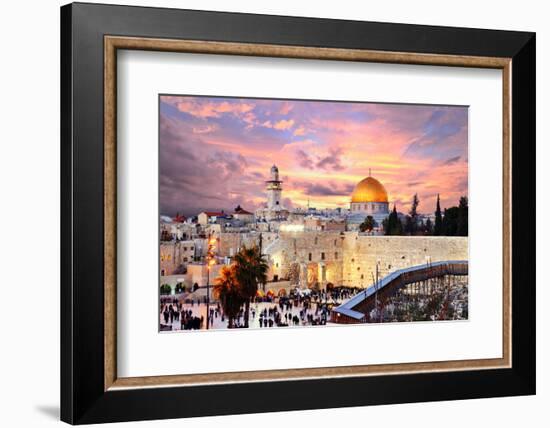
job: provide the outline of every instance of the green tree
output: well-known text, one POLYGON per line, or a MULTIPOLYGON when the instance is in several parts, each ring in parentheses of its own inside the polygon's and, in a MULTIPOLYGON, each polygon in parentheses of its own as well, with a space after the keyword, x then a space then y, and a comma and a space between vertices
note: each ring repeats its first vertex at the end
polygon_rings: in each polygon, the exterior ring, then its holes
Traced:
POLYGON ((170 285, 168 284, 162 284, 160 287, 160 294, 163 295, 170 295, 172 291, 172 289, 170 285))
POLYGON ((185 287, 184 283, 177 283, 175 288, 175 292, 176 294, 180 294, 184 292, 185 291, 185 287))
POLYGON ((245 301, 244 325, 247 329, 249 323, 250 301, 256 296, 258 289, 258 284, 266 283, 267 279, 268 266, 256 245, 249 248, 243 246, 241 250, 234 256, 235 275, 241 294, 245 301))
POLYGON ((448 236, 456 236, 458 227, 459 208, 455 206, 454 207, 446 208, 444 211, 444 215, 442 224, 443 226, 443 235, 448 236))
POLYGON ((360 225, 359 228, 361 232, 371 232, 376 225, 376 222, 373 217, 369 215, 365 219, 360 225))
POLYGON ((228 319, 228 328, 234 328, 234 319, 238 316, 241 306, 245 303, 245 299, 243 297, 236 277, 235 266, 224 266, 221 270, 219 275, 215 280, 213 288, 213 296, 218 299, 225 315, 228 319))
POLYGON ((395 204, 393 209, 389 216, 385 219, 383 223, 384 227, 385 235, 403 235, 403 230, 401 222, 399 218, 396 209, 395 204))
POLYGON ((437 199, 435 215, 435 221, 433 233, 436 237, 437 236, 443 235, 443 226, 442 215, 440 205, 440 197, 438 193, 437 199))
POLYGON ((417 194, 415 193, 411 204, 411 208, 407 217, 406 226, 406 233, 413 235, 417 234, 418 228, 418 214, 417 210, 420 202, 417 194))
POLYGON ((459 201, 458 211, 457 228, 457 236, 468 236, 468 199, 466 196, 462 196, 459 201))

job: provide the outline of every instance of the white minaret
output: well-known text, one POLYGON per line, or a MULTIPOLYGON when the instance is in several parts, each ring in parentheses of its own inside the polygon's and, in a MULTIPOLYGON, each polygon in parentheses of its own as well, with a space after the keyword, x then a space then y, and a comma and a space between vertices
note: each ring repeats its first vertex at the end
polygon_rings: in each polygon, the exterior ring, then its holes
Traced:
POLYGON ((279 179, 279 171, 276 165, 272 165, 270 172, 270 180, 266 181, 267 201, 267 210, 278 210, 282 209, 281 203, 282 183, 279 179))

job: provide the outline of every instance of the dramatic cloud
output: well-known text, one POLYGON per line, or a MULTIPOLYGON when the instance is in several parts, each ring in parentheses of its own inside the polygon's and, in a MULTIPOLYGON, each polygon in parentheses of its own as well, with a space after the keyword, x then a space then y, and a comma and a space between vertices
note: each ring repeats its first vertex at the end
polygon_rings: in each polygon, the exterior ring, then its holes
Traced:
POLYGON ((459 156, 454 156, 456 157, 452 157, 443 162, 443 165, 451 165, 459 161, 461 157, 459 156))
POLYGON ((337 196, 348 197, 353 191, 355 187, 355 183, 349 183, 345 184, 332 182, 322 183, 315 183, 309 182, 297 181, 292 184, 298 189, 302 190, 306 195, 311 197, 318 196, 337 196))
POLYGON ((180 96, 162 96, 160 106, 160 192, 161 214, 173 215, 176 211, 193 216, 203 210, 230 210, 239 204, 249 211, 265 204, 265 185, 271 165, 277 164, 283 178, 283 200, 286 206, 303 207, 308 203, 317 207, 349 207, 350 195, 357 182, 371 173, 386 186, 391 205, 396 204, 400 211, 408 211, 414 192, 420 196, 420 212, 432 212, 435 208, 435 198, 440 194, 443 207, 457 204, 459 197, 468 193, 468 112, 466 107, 389 104, 302 101, 180 96))
POLYGON ((296 152, 296 156, 298 163, 302 168, 313 169, 314 167, 314 163, 310 157, 302 150, 297 150, 296 152))
POLYGON ((342 149, 336 148, 331 148, 328 155, 323 157, 319 159, 316 165, 318 168, 326 170, 340 171, 344 169, 341 163, 342 149))

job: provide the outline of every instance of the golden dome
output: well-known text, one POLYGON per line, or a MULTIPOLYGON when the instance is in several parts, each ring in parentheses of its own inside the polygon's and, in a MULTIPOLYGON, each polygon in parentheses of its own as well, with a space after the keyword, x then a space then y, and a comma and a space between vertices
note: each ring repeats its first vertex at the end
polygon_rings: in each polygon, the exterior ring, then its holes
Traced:
POLYGON ((388 198, 387 193, 383 185, 377 180, 369 176, 358 183, 354 190, 352 194, 352 203, 375 202, 383 202, 388 203, 388 198))

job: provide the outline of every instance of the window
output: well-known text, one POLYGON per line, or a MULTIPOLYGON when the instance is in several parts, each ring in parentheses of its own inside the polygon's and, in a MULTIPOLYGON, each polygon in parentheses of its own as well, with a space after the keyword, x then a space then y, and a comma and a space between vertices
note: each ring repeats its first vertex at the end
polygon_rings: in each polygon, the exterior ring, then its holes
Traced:
POLYGON ((312 253, 309 253, 308 256, 308 260, 311 261, 312 259, 312 253))
POLYGON ((187 251, 187 247, 184 247, 183 250, 186 251, 187 251))
POLYGON ((338 252, 335 252, 334 255, 335 259, 338 259, 338 252))
POLYGON ((325 260, 325 254, 323 251, 321 254, 321 259, 324 260, 325 260))

